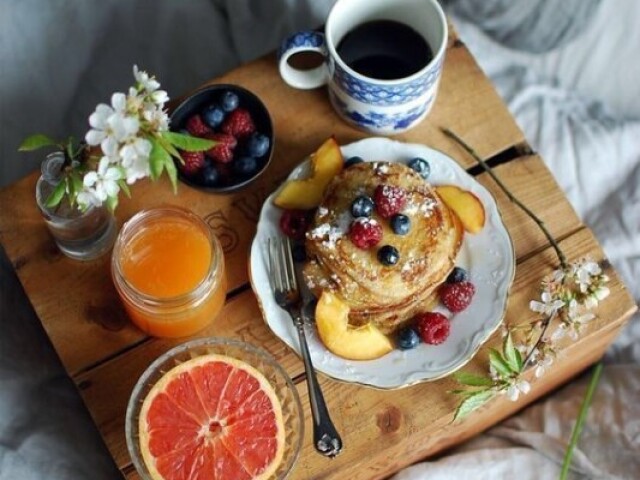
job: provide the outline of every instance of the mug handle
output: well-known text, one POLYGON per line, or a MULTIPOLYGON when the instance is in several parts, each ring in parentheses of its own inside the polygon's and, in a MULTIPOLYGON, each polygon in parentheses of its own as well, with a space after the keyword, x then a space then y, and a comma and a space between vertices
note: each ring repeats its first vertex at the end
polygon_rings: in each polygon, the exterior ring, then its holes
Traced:
POLYGON ((282 78, 287 84, 295 88, 302 89, 312 89, 325 85, 328 81, 328 69, 326 60, 328 55, 324 33, 313 31, 301 31, 291 35, 282 42, 278 55, 279 59, 279 71, 282 78), (301 70, 293 67, 287 62, 291 56, 301 52, 315 52, 319 53, 324 57, 325 61, 319 66, 309 70, 301 70))

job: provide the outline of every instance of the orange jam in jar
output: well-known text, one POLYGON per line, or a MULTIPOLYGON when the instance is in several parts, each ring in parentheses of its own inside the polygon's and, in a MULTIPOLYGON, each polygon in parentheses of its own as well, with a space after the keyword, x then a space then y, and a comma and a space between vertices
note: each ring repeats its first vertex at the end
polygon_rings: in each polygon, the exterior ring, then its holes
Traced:
POLYGON ((125 223, 116 241, 112 258, 112 274, 114 283, 130 319, 142 330, 151 335, 161 337, 181 337, 193 334, 210 324, 222 308, 226 294, 226 279, 223 253, 218 240, 208 226, 200 217, 185 209, 171 206, 145 210, 138 213, 125 223))

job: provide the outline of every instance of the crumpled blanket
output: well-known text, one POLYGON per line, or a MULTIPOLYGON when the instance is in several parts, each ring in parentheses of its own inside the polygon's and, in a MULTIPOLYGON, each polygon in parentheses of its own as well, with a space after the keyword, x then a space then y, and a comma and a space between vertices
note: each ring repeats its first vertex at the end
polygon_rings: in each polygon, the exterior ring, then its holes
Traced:
MULTIPOLYGON (((528 23, 521 19, 523 2, 516 2, 510 7, 499 1, 484 1, 480 14, 474 17, 472 7, 479 3, 472 0, 451 1, 454 23, 461 37, 495 85, 533 148, 540 153, 581 218, 594 232, 608 256, 636 299, 640 300, 640 169, 640 87, 628 77, 623 59, 635 54, 640 37, 629 28, 640 20, 640 4, 630 1, 572 2, 577 10, 573 25, 569 28, 560 14, 560 28, 567 27, 565 36, 556 39, 558 44, 541 43, 525 49, 521 38, 541 38, 555 26, 545 9, 560 8, 560 2, 527 2, 524 9, 531 12, 535 3, 541 11, 533 18, 548 18, 550 22, 528 23), (514 31, 509 20, 509 13, 529 26, 530 30, 514 31), (626 77, 626 89, 616 89, 615 83, 626 77), (503 4, 499 15, 490 15, 495 4, 503 4), (591 17, 580 14, 589 9, 591 17)), ((477 479, 516 478, 520 480, 558 478, 567 444, 590 377, 586 374, 574 382, 436 461, 417 464, 394 476, 393 480, 472 478, 477 479)), ((640 317, 637 313, 605 356, 605 366, 574 455, 570 478, 611 479, 640 479, 640 317)))
MULTIPOLYGON (((640 292, 640 200, 640 97, 637 47, 640 43, 640 3, 630 0, 516 0, 450 0, 445 3, 462 38, 503 97, 533 147, 539 151, 584 222, 593 229, 606 252, 638 301, 640 292)), ((0 149, 0 186, 37 166, 34 159, 23 168, 15 149, 21 138, 37 130, 55 135, 86 130, 86 117, 100 100, 127 84, 133 62, 156 73, 172 97, 180 94, 211 77, 273 49, 287 33, 321 24, 334 0, 189 0, 145 0, 89 2, 0 1, 0 58, 4 67, 0 69, 0 149)), ((0 257, 0 480, 121 478, 70 380, 65 375, 4 254, 0 257)), ((586 375, 435 461, 423 461, 395 475, 394 480, 477 478, 516 478, 520 480, 557 478, 565 449, 588 379, 586 375)), ((574 457, 572 478, 640 479, 640 322, 637 315, 605 356, 606 365, 574 457)))

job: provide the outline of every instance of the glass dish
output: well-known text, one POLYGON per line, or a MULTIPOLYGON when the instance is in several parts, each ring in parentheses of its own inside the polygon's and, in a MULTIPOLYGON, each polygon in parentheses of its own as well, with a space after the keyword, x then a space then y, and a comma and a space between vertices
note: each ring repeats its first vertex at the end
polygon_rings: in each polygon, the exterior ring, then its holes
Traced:
POLYGON ((139 418, 143 402, 149 392, 167 371, 184 362, 203 355, 212 354, 224 355, 245 362, 260 371, 271 384, 281 404, 285 430, 285 451, 281 462, 272 479, 282 480, 288 477, 299 455, 304 434, 304 419, 299 395, 292 381, 282 366, 276 362, 274 358, 264 350, 240 341, 224 338, 204 338, 187 342, 173 348, 155 360, 140 377, 133 390, 127 407, 125 425, 127 446, 134 465, 143 480, 152 480, 140 451, 138 427, 139 418))

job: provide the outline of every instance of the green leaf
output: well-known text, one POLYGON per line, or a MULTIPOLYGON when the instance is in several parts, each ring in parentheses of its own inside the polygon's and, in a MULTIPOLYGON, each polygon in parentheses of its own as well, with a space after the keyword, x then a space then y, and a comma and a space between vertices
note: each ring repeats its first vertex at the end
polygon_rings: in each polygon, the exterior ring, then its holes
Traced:
POLYGON ((600 362, 594 367, 591 379, 581 405, 579 413, 571 435, 570 441, 565 454, 561 471, 560 480, 566 480, 568 475, 574 450, 578 442, 593 396, 600 378, 603 366, 602 362, 600 362))
POLYGON ((485 403, 494 396, 495 392, 491 390, 487 389, 474 392, 474 394, 469 396, 460 403, 456 410, 454 414, 454 421, 466 416, 474 410, 478 408, 485 403))
POLYGON ((157 139, 151 138, 152 148, 149 159, 150 165, 151 176, 152 180, 156 181, 161 175, 165 165, 165 159, 168 155, 165 149, 162 147, 157 139))
POLYGON ((57 145, 56 141, 45 135, 41 134, 37 134, 29 136, 25 139, 19 147, 17 151, 31 151, 47 146, 57 145))
POLYGON ((64 196, 66 192, 66 181, 63 180, 58 183, 53 191, 47 199, 45 206, 48 208, 52 208, 56 206, 60 203, 64 196))
POLYGON ((489 386, 493 385, 493 381, 489 377, 485 377, 472 374, 465 372, 454 372, 454 378, 460 383, 464 385, 473 386, 489 386))
POLYGON ((459 389, 455 389, 453 390, 448 390, 447 393, 450 394, 467 396, 471 394, 476 393, 472 390, 459 389))
POLYGON ((494 349, 490 349, 489 358, 490 362, 493 367, 501 376, 509 378, 514 373, 511 369, 508 364, 502 356, 498 351, 494 349))
POLYGON ((120 179, 119 181, 118 179, 118 184, 121 190, 126 194, 128 198, 131 198, 131 195, 130 190, 128 185, 124 179, 120 179))
POLYGON ((504 341, 503 347, 504 357, 507 363, 511 370, 518 373, 521 372, 523 366, 522 362, 522 358, 519 351, 515 348, 511 334, 512 333, 508 333, 504 341))
POLYGON ((73 137, 69 137, 67 141, 66 150, 67 154, 70 159, 74 159, 75 158, 73 149, 74 139, 73 137))
POLYGON ((69 175, 72 183, 72 189, 74 193, 74 196, 81 192, 84 188, 83 181, 78 172, 74 170, 72 170, 69 175))
POLYGON ((447 391, 447 393, 456 395, 460 395, 465 397, 472 396, 478 393, 478 392, 487 390, 491 387, 481 387, 483 388, 475 389, 459 389, 451 390, 447 391))
POLYGON ((184 163, 182 160, 180 153, 178 151, 171 143, 161 136, 155 138, 157 138, 157 139, 161 144, 164 149, 171 155, 182 163, 184 163))
POLYGON ((168 131, 166 131, 161 134, 163 138, 179 149, 191 152, 204 151, 214 147, 218 142, 214 141, 168 131))
POLYGON ((107 198, 106 202, 108 207, 111 212, 115 211, 116 208, 118 204, 118 197, 117 195, 112 197, 107 197, 107 198))
POLYGON ((174 162, 168 155, 165 161, 165 168, 170 179, 172 186, 174 194, 177 194, 178 180, 178 176, 177 169, 174 162))

